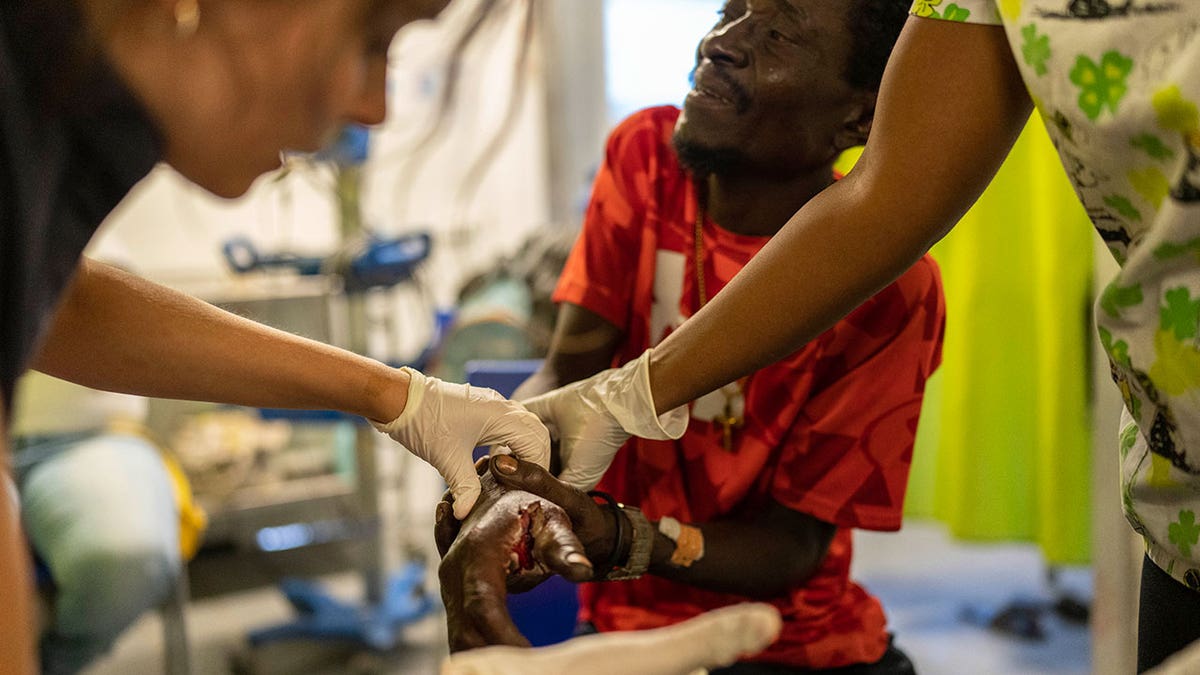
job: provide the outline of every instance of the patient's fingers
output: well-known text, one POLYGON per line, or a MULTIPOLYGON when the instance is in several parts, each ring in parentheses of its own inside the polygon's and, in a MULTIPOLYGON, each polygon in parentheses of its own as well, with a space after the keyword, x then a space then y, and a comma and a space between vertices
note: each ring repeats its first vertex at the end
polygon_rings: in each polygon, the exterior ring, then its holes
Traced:
POLYGON ((580 522, 594 506, 591 499, 584 493, 561 482, 540 466, 511 457, 502 455, 491 458, 491 473, 499 483, 509 488, 527 491, 556 504, 563 508, 574 522, 580 522))
POLYGON ((491 644, 529 646, 528 642, 515 627, 507 611, 506 562, 490 552, 454 548, 443 561, 438 571, 443 601, 446 608, 451 652, 491 644))
POLYGON ((473 566, 478 573, 467 577, 471 579, 464 591, 463 605, 467 618, 487 644, 526 647, 531 646, 528 641, 518 630, 512 620, 507 608, 507 588, 504 569, 489 564, 485 573, 480 566, 473 566))
POLYGON ((584 553, 584 548, 572 529, 570 521, 563 510, 556 508, 543 508, 535 503, 530 528, 534 543, 533 551, 535 558, 552 571, 574 582, 589 581, 593 575, 593 566, 584 553))

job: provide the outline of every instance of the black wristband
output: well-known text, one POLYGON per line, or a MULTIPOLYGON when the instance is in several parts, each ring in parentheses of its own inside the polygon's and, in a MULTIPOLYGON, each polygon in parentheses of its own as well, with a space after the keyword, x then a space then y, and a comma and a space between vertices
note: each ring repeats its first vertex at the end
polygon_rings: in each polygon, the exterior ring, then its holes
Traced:
POLYGON ((594 570, 593 578, 597 580, 604 579, 613 570, 619 566, 621 553, 625 538, 625 527, 623 515, 620 505, 612 495, 602 491, 595 490, 587 492, 588 496, 604 501, 604 506, 610 510, 615 520, 615 538, 612 550, 608 559, 602 567, 594 570))

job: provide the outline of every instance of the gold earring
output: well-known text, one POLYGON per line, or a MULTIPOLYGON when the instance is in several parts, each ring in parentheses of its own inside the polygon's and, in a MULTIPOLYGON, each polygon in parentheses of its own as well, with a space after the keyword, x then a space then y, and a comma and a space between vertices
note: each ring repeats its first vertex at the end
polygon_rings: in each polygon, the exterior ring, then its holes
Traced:
POLYGON ((194 35, 198 28, 200 20, 200 9, 198 0, 178 0, 174 9, 174 14, 176 25, 176 30, 179 37, 189 37, 194 35))

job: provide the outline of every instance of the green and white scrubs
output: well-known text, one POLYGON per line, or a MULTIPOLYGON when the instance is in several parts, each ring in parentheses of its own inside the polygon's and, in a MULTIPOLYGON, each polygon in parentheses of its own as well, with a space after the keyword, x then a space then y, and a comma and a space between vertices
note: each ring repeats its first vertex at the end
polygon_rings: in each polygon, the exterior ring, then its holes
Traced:
POLYGON ((1200 107, 1200 0, 915 0, 911 12, 919 17, 1003 26, 1024 79, 1081 202, 1121 269, 1099 298, 1096 313, 1099 332, 1125 403, 1121 434, 1123 504, 1128 521, 1145 539, 1149 558, 1175 578, 1200 591, 1200 107))

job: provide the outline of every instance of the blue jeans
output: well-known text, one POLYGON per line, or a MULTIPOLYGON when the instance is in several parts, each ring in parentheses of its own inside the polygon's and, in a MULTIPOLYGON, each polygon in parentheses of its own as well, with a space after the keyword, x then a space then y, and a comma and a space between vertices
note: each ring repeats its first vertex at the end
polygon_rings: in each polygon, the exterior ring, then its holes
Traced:
POLYGON ((49 569, 55 585, 53 621, 40 643, 43 673, 55 675, 75 673, 111 648, 118 636, 144 612, 164 602, 181 570, 178 515, 170 478, 156 448, 140 437, 110 434, 77 434, 17 440, 15 457, 23 523, 34 550, 49 569))

